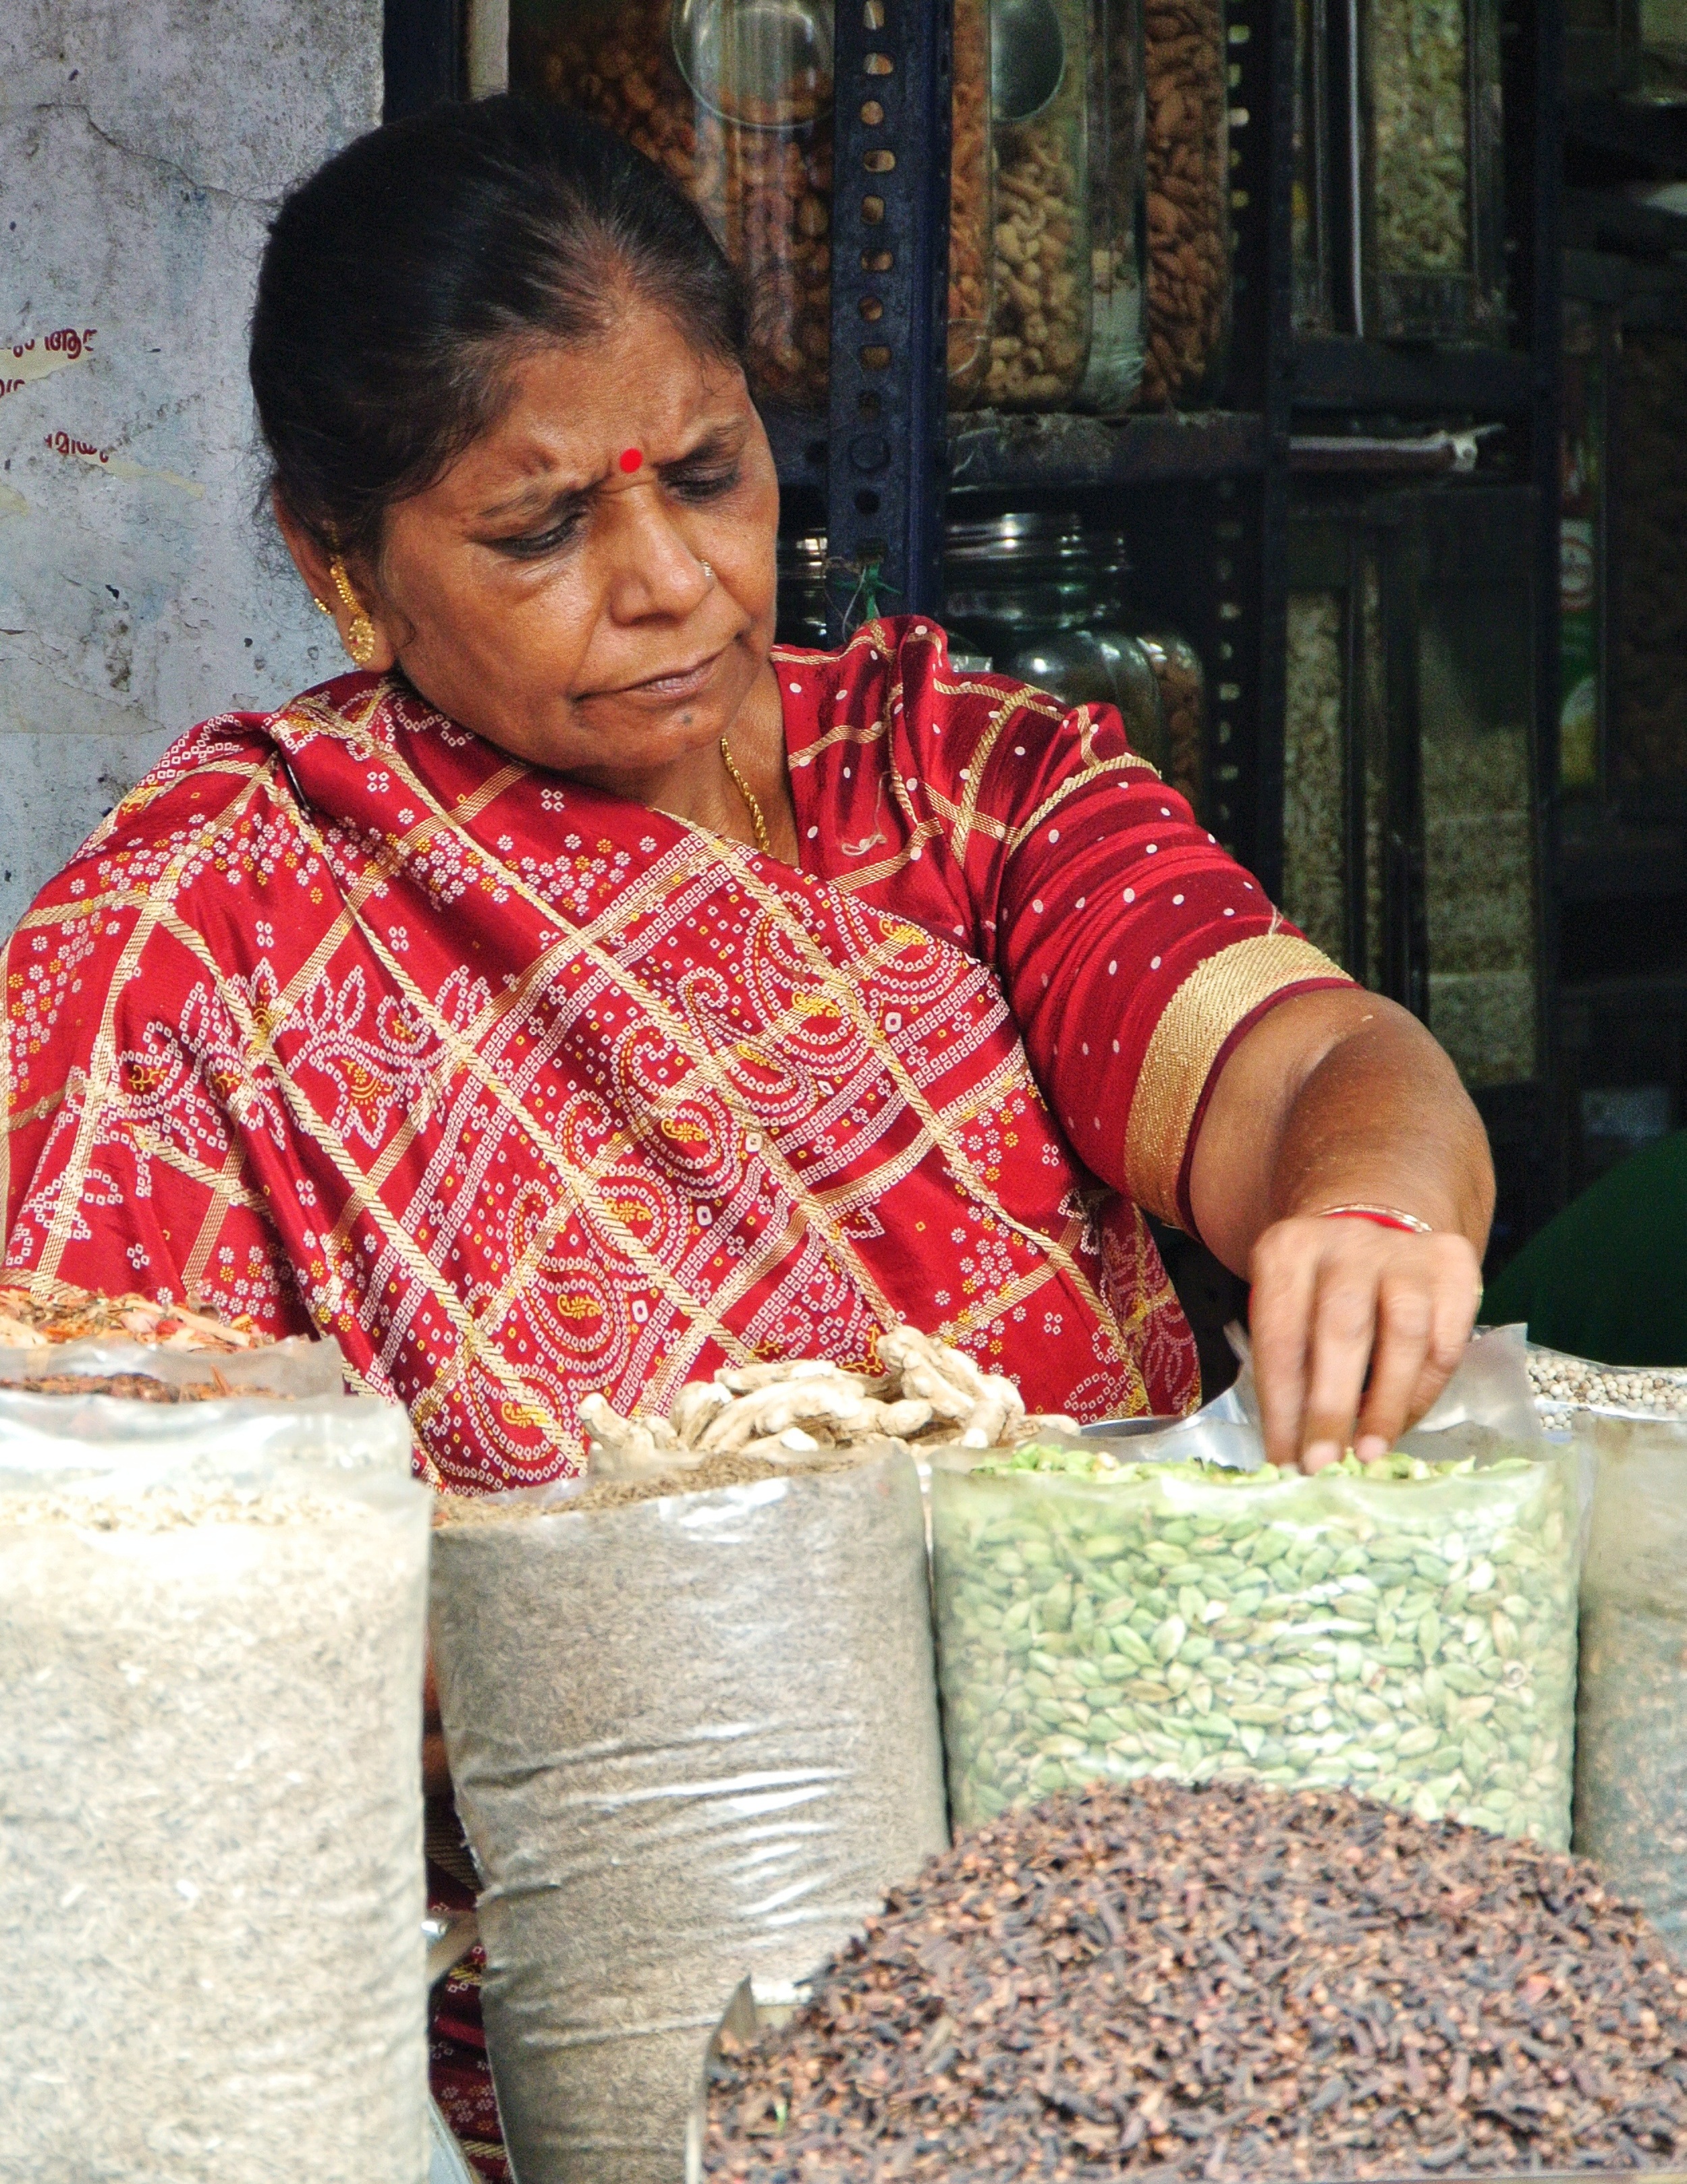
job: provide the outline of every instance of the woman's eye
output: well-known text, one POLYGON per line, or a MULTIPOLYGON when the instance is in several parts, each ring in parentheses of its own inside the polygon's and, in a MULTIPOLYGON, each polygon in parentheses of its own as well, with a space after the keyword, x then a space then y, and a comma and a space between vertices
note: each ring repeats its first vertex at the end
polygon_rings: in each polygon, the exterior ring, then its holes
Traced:
POLYGON ((583 514, 567 515, 538 532, 514 536, 493 542, 497 551, 506 555, 520 560, 540 558, 568 544, 578 534, 584 521, 583 514))
POLYGON ((723 496, 735 488, 741 476, 740 465, 735 464, 728 467, 680 476, 669 480, 670 490, 683 499, 697 502, 705 501, 723 496))

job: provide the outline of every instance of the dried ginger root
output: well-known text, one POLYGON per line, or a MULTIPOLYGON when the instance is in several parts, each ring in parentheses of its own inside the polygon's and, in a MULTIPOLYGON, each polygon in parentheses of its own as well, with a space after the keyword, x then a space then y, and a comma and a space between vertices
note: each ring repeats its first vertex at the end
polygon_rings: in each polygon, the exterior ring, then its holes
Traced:
POLYGON ((579 1414, 590 1438, 589 1468, 593 1478, 625 1479, 690 1468, 712 1455, 743 1452, 777 1461, 881 1435, 933 1446, 956 1443, 970 1450, 1014 1445, 1030 1432, 1077 1431, 1072 1421, 1062 1417, 1029 1418, 1017 1390, 1004 1377, 984 1373, 971 1358, 933 1336, 903 1324, 881 1336, 878 1350, 885 1371, 876 1378, 818 1359, 788 1360, 720 1369, 711 1382, 690 1382, 679 1392, 668 1419, 623 1419, 597 1394, 583 1402, 579 1414))

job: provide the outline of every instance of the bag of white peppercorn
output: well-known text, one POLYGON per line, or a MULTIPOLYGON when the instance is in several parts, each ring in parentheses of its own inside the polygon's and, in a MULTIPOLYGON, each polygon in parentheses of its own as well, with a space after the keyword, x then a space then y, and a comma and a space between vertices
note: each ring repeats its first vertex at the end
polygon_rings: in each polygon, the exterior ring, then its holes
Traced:
POLYGON ((743 1454, 715 1455, 682 1474, 443 1504, 433 1540, 433 1650, 459 1809, 483 1881, 478 1911, 488 1961, 482 1995, 500 2111, 517 2177, 553 2184, 680 2184, 690 2111, 707 2042, 726 1996, 744 1976, 776 1988, 800 1980, 861 1927, 886 1892, 947 1842, 921 1493, 912 1459, 898 1444, 776 1462, 743 1454))
MULTIPOLYGON (((1195 1423, 1138 1441, 1046 1443, 967 1462, 940 1453, 934 1460, 933 1527, 940 1666, 952 1812, 964 1825, 1059 1788, 1146 1774, 1196 1782, 1244 1774, 1283 1786, 1348 1785, 1433 1818, 1448 1814, 1562 1848, 1568 1842, 1578 1531, 1574 1457, 1533 1436, 1509 1452, 1438 1460, 1401 1452, 1366 1468, 1350 1457, 1316 1476, 1176 1460, 1215 1433, 1195 1423)), ((1259 1446, 1251 1426, 1226 1426, 1224 1437, 1259 1446)), ((1466 1418, 1454 1440, 1483 1439, 1485 1429, 1466 1418)))
POLYGON ((360 2184, 420 2184, 427 2166, 422 1793, 418 1764, 430 1495, 409 1476, 410 1430, 402 1412, 372 1399, 193 1401, 0 1393, 0 1947, 26 2000, 0 2018, 0 2165, 18 2175, 143 2184, 355 2177, 360 2184))
POLYGON ((1595 1454, 1591 1533, 1582 1585, 1573 1847, 1599 1864, 1613 1888, 1644 1908, 1679 1955, 1687 1945, 1687 1747, 1680 1730, 1687 1709, 1687 1422, 1584 1415, 1578 1425, 1595 1454))

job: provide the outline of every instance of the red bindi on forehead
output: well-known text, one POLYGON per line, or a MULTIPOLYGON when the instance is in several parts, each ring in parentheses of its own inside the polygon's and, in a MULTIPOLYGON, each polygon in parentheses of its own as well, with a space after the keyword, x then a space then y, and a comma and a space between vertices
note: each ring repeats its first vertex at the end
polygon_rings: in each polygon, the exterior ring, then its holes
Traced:
POLYGON ((618 466, 623 473, 630 475, 638 471, 642 465, 644 459, 641 450, 635 447, 628 447, 622 452, 618 459, 618 466))

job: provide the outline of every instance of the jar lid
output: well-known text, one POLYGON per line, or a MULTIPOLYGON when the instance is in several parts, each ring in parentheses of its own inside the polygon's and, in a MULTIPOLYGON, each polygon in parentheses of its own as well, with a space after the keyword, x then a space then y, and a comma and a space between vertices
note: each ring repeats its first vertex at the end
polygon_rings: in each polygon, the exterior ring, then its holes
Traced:
POLYGON ((824 532, 811 532, 791 537, 780 536, 777 543, 777 563, 780 574, 801 580, 824 581, 828 558, 828 535, 824 532))
POLYGON ((1128 565, 1125 534, 1117 529, 1086 527, 1081 517, 1070 512, 1014 511, 948 523, 945 533, 945 560, 958 568, 1081 562, 1088 569, 1121 570, 1128 565))

